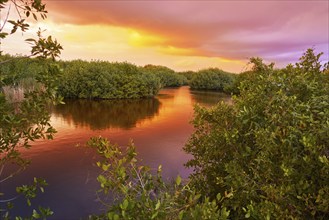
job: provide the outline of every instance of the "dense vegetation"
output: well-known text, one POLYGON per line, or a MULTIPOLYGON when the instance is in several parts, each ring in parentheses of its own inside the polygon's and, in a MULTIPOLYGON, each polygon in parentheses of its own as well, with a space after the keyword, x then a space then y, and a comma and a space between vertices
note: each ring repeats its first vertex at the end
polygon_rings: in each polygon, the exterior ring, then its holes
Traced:
POLYGON ((187 82, 189 85, 192 78, 196 72, 192 71, 185 71, 183 72, 178 72, 179 75, 183 75, 187 80, 187 82))
MULTIPOLYGON (((57 77, 60 75, 58 65, 52 62, 61 52, 62 46, 50 36, 44 38, 39 30, 37 33, 38 39, 26 39, 31 45, 31 55, 28 57, 38 57, 38 60, 34 60, 30 63, 27 62, 27 57, 18 59, 5 56, 0 56, 0 184, 11 178, 26 168, 29 161, 21 156, 20 149, 30 147, 30 142, 39 139, 51 139, 56 131, 49 123, 50 116, 48 110, 49 103, 57 103, 61 101, 56 92, 57 77), (8 169, 8 164, 15 164, 17 169, 8 169), (51 61, 46 59, 51 57, 51 61), (23 65, 28 63, 32 65, 23 65)), ((26 19, 31 16, 36 21, 38 17, 45 18, 46 14, 45 5, 40 0, 28 1, 1 0, 0 3, 0 10, 8 9, 7 15, 0 25, 0 39, 5 39, 8 35, 13 34, 19 29, 23 32, 29 29, 26 19), (20 15, 18 21, 10 20, 10 6, 6 4, 12 4, 16 12, 20 15), (5 32, 9 29, 3 29, 7 22, 11 23, 12 27, 10 32, 5 32)), ((31 200, 36 197, 37 191, 44 191, 44 186, 48 184, 43 180, 35 177, 31 185, 16 186, 17 196, 11 197, 3 191, 0 185, 0 219, 12 219, 11 210, 13 208, 15 199, 19 196, 24 196, 26 199, 26 204, 31 207, 31 200)), ((38 207, 38 210, 33 210, 28 218, 32 219, 45 218, 53 213, 49 208, 38 207)), ((23 219, 19 216, 15 216, 14 219, 23 219)))
MULTIPOLYGON (((96 219, 138 218, 173 219, 177 216, 181 219, 200 218, 204 219, 249 218, 327 218, 329 214, 329 178, 329 138, 329 78, 328 65, 322 67, 319 61, 321 54, 317 55, 310 48, 295 66, 290 65, 282 69, 274 69, 274 64, 266 65, 258 58, 252 59, 253 69, 235 78, 217 69, 203 70, 193 74, 189 81, 204 88, 236 93, 233 106, 221 103, 210 109, 196 106, 194 124, 196 130, 185 147, 186 151, 194 156, 186 165, 195 169, 188 183, 182 184, 179 176, 174 184, 163 182, 160 171, 156 176, 146 167, 136 167, 136 157, 133 146, 129 146, 127 155, 105 139, 92 139, 89 145, 97 148, 104 160, 97 163, 104 172, 99 178, 103 192, 117 193, 116 201, 102 216, 91 216, 96 219), (113 158, 116 153, 123 156, 113 158)), ((49 116, 46 109, 49 96, 55 98, 54 89, 59 85, 62 94, 68 97, 77 97, 69 94, 75 89, 81 98, 102 98, 103 87, 119 88, 112 92, 118 96, 104 98, 137 98, 132 94, 149 94, 144 97, 153 96, 160 88, 165 78, 173 86, 178 74, 171 72, 161 80, 155 71, 167 68, 154 66, 138 67, 125 63, 91 62, 80 61, 62 62, 56 65, 50 60, 44 60, 20 58, 2 65, 0 69, 3 79, 1 98, 2 125, 1 150, 9 152, 11 156, 2 160, 3 164, 18 156, 15 147, 8 151, 11 146, 16 146, 20 141, 25 140, 24 145, 28 146, 28 141, 38 137, 39 133, 50 137, 54 131, 48 122, 49 116), (17 106, 7 93, 7 87, 12 88, 24 88, 25 97, 17 106), (65 70, 61 80, 56 80, 59 73, 58 66, 65 70), (31 120, 37 125, 37 130, 30 130, 31 120), (145 83, 144 90, 139 90, 138 82, 145 83), (154 90, 146 92, 146 87, 151 85, 154 90), (7 120, 10 118, 21 123, 13 123, 7 120), (36 108, 29 108, 33 103, 38 103, 36 108), (51 93, 45 92, 44 88, 49 88, 51 93)), ((102 128, 104 120, 97 121, 92 114, 86 118, 77 114, 73 116, 83 118, 84 123, 95 123, 102 128)), ((65 106, 57 106, 54 111, 65 115, 65 106)), ((35 180, 33 191, 44 184, 43 180, 35 180)), ((150 112, 146 111, 145 116, 158 109, 152 101, 150 112)), ((105 103, 113 113, 116 111, 111 103, 105 103)), ((139 119, 134 119, 126 125, 117 125, 128 127, 139 119)), ((95 113, 102 102, 96 102, 95 113)), ((115 123, 112 117, 105 120, 115 123)), ((129 106, 134 106, 134 102, 128 101, 129 106)), ((77 108, 82 100, 77 100, 77 108)), ((51 212, 46 208, 47 215, 51 212)), ((32 190, 26 189, 27 194, 32 190)), ((8 59, 8 55, 1 58, 8 59)))
MULTIPOLYGON (((194 169, 189 183, 183 183, 179 176, 173 184, 164 182, 161 176, 161 165, 155 173, 147 167, 141 165, 132 143, 124 150, 102 138, 93 138, 88 142, 88 146, 95 148, 102 159, 96 164, 103 172, 98 177, 102 191, 107 195, 110 191, 115 200, 110 205, 103 201, 107 208, 102 215, 90 217, 96 219, 248 219, 329 219, 329 65, 322 66, 319 61, 321 54, 315 55, 313 49, 308 49, 295 66, 291 65, 279 70, 274 69, 274 64, 266 65, 258 58, 250 59, 254 66, 253 70, 244 74, 236 83, 239 95, 235 97, 233 106, 221 103, 210 109, 196 107, 194 121, 195 131, 184 149, 194 157, 186 165, 194 169)), ((16 163, 20 167, 17 172, 24 168, 28 162, 20 156, 19 148, 29 148, 29 142, 42 138, 51 138, 55 131, 49 123, 48 104, 61 101, 56 92, 60 75, 59 66, 44 58, 57 56, 63 48, 49 37, 44 39, 39 32, 37 40, 27 39, 33 43, 31 55, 41 57, 40 66, 34 64, 38 60, 22 59, 11 60, 7 58, 1 59, 0 80, 0 183, 15 175, 15 171, 8 176, 2 176, 7 163, 16 163), (9 92, 23 87, 24 96, 17 99, 8 96, 9 92), (24 75, 24 62, 30 62, 27 68, 27 75, 24 75), (27 79, 31 84, 23 83, 27 79)), ((152 96, 161 85, 174 85, 164 80, 160 81, 153 73, 143 71, 131 64, 111 64, 100 62, 87 63, 78 61, 73 65, 63 66, 66 72, 62 80, 61 89, 72 96, 67 97, 100 98, 110 98, 111 92, 104 93, 96 88, 99 83, 120 76, 125 83, 120 86, 129 85, 124 92, 114 97, 122 96, 127 98, 152 96), (151 86, 139 91, 136 96, 134 90, 138 83, 142 83, 143 77, 151 86), (78 83, 66 84, 81 78, 89 90, 85 91, 80 88, 78 83), (137 80, 133 84, 128 80, 137 80), (90 75, 97 76, 96 80, 90 75)), ((205 72, 206 79, 200 78, 208 87, 195 87, 225 91, 227 78, 212 69, 205 72), (215 82, 220 76, 224 80, 213 87, 211 76, 215 82)), ((14 2, 16 9, 28 17, 35 13, 41 13, 41 18, 45 16, 45 5, 39 0, 28 2, 14 2)), ((46 183, 43 179, 34 178, 32 185, 17 186, 17 192, 25 196, 28 206, 39 188, 42 192, 46 183)), ((4 193, 0 191, 0 218, 11 219, 10 212, 14 198, 6 198, 4 193)), ((40 207, 38 211, 33 210, 29 219, 45 218, 53 213, 50 209, 40 207)), ((13 25, 12 34, 18 29, 25 31, 28 27, 24 20, 11 21, 13 25)), ((4 38, 9 34, 1 32, 0 38, 4 38)), ((0 1, 2 9, 8 1, 0 1)), ((201 77, 196 72, 191 79, 201 77)), ((118 85, 122 82, 114 80, 118 85)))
MULTIPOLYGON (((144 67, 138 67, 135 65, 127 63, 112 63, 104 61, 93 61, 89 62, 80 60, 72 61, 61 61, 57 63, 63 71, 62 75, 57 84, 58 90, 61 96, 68 98, 99 99, 121 99, 144 98, 154 97, 161 88, 182 86, 187 84, 187 80, 185 76, 181 75, 166 67, 160 66, 148 65, 144 67)), ((15 57, 7 55, 2 55, 0 60, 5 60, 10 59, 13 61, 5 63, 0 67, 2 72, 7 77, 4 77, 6 83, 14 85, 16 88, 27 89, 37 86, 36 79, 38 73, 42 72, 46 63, 51 63, 51 60, 41 60, 23 57, 15 57)))
POLYGON ((63 77, 59 86, 59 90, 62 96, 69 98, 95 98, 110 99, 154 97, 160 89, 160 83, 158 78, 152 75, 144 73, 138 69, 136 65, 125 63, 113 63, 98 61, 87 62, 79 60, 68 62, 64 62, 63 77))
POLYGON ((219 208, 218 204, 231 196, 226 194, 223 198, 219 195, 212 201, 207 197, 200 194, 187 184, 183 184, 181 177, 177 177, 174 183, 169 183, 164 181, 161 174, 162 170, 161 164, 155 172, 146 166, 141 166, 141 162, 138 158, 133 143, 130 143, 125 150, 103 138, 91 138, 87 145, 88 146, 96 149, 102 160, 96 163, 102 172, 97 179, 99 181, 101 188, 98 192, 112 197, 110 205, 106 200, 100 202, 109 208, 100 215, 90 216, 90 219, 107 219, 111 220, 126 219, 135 219, 139 220, 150 219, 226 219, 230 213, 224 208, 219 208))
POLYGON ((184 85, 187 85, 187 79, 184 75, 180 75, 171 69, 167 67, 161 66, 151 65, 147 65, 142 68, 142 71, 156 76, 160 79, 161 85, 162 88, 167 87, 176 87, 184 85))
POLYGON ((193 159, 188 162, 186 166, 194 168, 194 172, 191 176, 192 183, 202 194, 214 198, 218 193, 231 192, 233 196, 221 204, 231 211, 230 218, 279 219, 325 219, 329 217, 329 78, 327 66, 322 70, 319 60, 320 55, 314 55, 313 50, 309 49, 295 66, 290 65, 280 70, 275 70, 272 65, 264 65, 261 59, 251 59, 255 67, 240 84, 240 96, 235 98, 235 105, 220 103, 212 109, 207 109, 196 107, 194 125, 196 130, 184 150, 193 155, 193 159))
MULTIPOLYGON (((154 97, 162 87, 176 87, 184 85, 190 85, 191 89, 198 90, 210 90, 222 92, 229 94, 238 94, 237 86, 243 77, 214 68, 205 69, 197 72, 190 71, 178 73, 164 66, 147 65, 143 67, 138 67, 135 65, 127 63, 112 63, 104 61, 93 61, 89 62, 80 60, 72 61, 60 61, 58 64, 62 70, 62 75, 57 84, 59 94, 65 98, 102 99, 120 99, 143 98, 154 97)), ((51 60, 42 60, 5 55, 0 57, 1 60, 12 59, 12 61, 4 64, 0 67, 3 74, 6 75, 5 79, 6 83, 10 83, 17 88, 25 90, 38 86, 36 80, 38 73, 42 72, 46 63, 51 63, 51 60)))
POLYGON ((221 92, 230 93, 232 89, 232 86, 236 77, 235 75, 231 73, 225 72, 217 68, 211 68, 207 69, 201 70, 196 73, 194 73, 189 83, 191 88, 191 89, 206 90, 215 90, 221 92))
POLYGON ((251 60, 254 65, 253 70, 246 74, 240 85, 240 96, 235 98, 234 106, 221 103, 211 109, 196 107, 194 123, 196 130, 184 149, 194 157, 186 165, 195 168, 188 183, 182 184, 179 176, 173 184, 164 183, 161 177, 161 166, 155 176, 148 168, 143 166, 137 167, 136 155, 133 145, 129 145, 125 154, 116 146, 101 138, 92 138, 88 145, 96 148, 104 160, 96 163, 104 172, 98 177, 103 193, 113 192, 116 197, 115 203, 101 216, 92 216, 96 219, 207 219, 242 219, 246 218, 259 219, 327 219, 329 215, 329 101, 329 74, 328 65, 322 67, 319 62, 320 55, 314 55, 313 50, 309 49, 295 66, 290 65, 280 70, 275 70, 272 64, 266 66, 259 57, 251 60))

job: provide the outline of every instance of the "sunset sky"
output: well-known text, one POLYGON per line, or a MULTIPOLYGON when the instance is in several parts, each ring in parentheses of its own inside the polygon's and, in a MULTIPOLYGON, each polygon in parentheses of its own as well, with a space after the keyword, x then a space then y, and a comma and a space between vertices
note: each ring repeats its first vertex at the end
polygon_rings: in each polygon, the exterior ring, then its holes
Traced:
MULTIPOLYGON (((22 41, 40 27, 48 30, 45 34, 54 36, 64 47, 61 58, 65 60, 78 58, 86 60, 96 59, 112 61, 125 61, 140 65, 152 64, 167 66, 177 71, 188 70, 197 70, 209 67, 217 67, 225 70, 239 73, 244 70, 250 57, 258 56, 269 62, 275 62, 279 68, 289 63, 295 63, 307 48, 314 47, 317 52, 324 52, 322 60, 327 61, 329 50, 329 1, 266 1, 240 1, 236 0, 232 1, 150 1, 117 1, 109 0, 97 1, 93 0, 87 1, 66 1, 46 0, 48 12, 48 19, 32 25, 30 33, 17 34, 3 41, 1 50, 13 54, 17 53, 28 54, 29 45, 22 41)), ((7 12, 1 11, 1 18, 7 12)))

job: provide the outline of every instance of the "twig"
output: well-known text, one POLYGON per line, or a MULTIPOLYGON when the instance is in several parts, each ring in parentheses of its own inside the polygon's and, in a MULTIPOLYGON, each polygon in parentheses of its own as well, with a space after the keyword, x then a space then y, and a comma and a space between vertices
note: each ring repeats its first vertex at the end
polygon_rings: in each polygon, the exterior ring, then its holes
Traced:
POLYGON ((12 201, 18 198, 20 196, 16 196, 10 199, 2 200, 0 200, 0 203, 4 203, 12 201))
POLYGON ((11 1, 14 3, 15 7, 16 10, 18 15, 20 18, 21 19, 22 19, 20 11, 19 12, 18 8, 23 9, 25 8, 23 8, 17 4, 15 0, 11 1))
POLYGON ((1 183, 11 178, 22 171, 22 170, 26 169, 23 167, 16 170, 16 171, 4 178, 0 180, 0 184, 1 183))
POLYGON ((4 169, 4 165, 5 167, 4 163, 2 166, 1 164, 0 175, 1 176, 4 169))
POLYGON ((6 24, 9 17, 10 12, 11 8, 11 4, 9 4, 9 7, 6 17, 2 26, 0 29, 0 31, 1 33, 5 25, 6 24))
POLYGON ((138 178, 140 182, 143 189, 144 190, 145 190, 145 186, 140 176, 138 171, 136 170, 134 165, 132 165, 132 167, 137 175, 138 178))

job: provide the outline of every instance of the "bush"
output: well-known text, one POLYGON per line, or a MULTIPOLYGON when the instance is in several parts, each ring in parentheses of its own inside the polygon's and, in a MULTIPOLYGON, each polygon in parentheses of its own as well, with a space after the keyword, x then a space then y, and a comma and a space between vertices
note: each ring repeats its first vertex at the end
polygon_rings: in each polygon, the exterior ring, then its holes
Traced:
POLYGON ((4 55, 0 55, 0 61, 7 61, 0 65, 0 71, 2 79, 1 78, 3 85, 9 85, 14 87, 18 87, 29 88, 34 86, 37 82, 36 78, 42 73, 48 70, 44 68, 48 64, 52 63, 51 60, 44 59, 42 60, 34 58, 29 58, 18 56, 4 55))
POLYGON ((231 74, 223 71, 217 68, 210 68, 208 69, 200 70, 200 71, 194 74, 193 75, 191 80, 190 81, 190 85, 191 89, 204 90, 214 90, 222 92, 226 92, 230 93, 230 87, 232 86, 235 76, 234 74, 231 74))
POLYGON ((59 87, 60 94, 66 98, 113 99, 154 97, 160 89, 160 80, 156 77, 142 72, 134 65, 126 63, 111 63, 98 61, 88 62, 78 60, 65 63, 64 74, 59 87))
POLYGON ((134 145, 131 142, 124 152, 120 147, 119 147, 100 137, 101 138, 93 138, 86 144, 90 147, 95 148, 101 156, 102 161, 97 162, 97 166, 103 171, 97 179, 100 184, 101 188, 98 192, 102 192, 104 194, 99 196, 103 205, 107 208, 103 214, 90 216, 90 219, 107 219, 111 220, 122 219, 138 219, 142 220, 147 219, 211 219, 215 220, 220 219, 227 219, 230 213, 224 208, 219 208, 218 205, 229 198, 231 194, 225 194, 225 197, 218 194, 214 200, 211 200, 207 197, 203 197, 187 184, 183 184, 182 179, 178 176, 173 184, 164 182, 161 173, 162 168, 159 166, 156 172, 152 172, 148 166, 141 166, 136 154, 134 145), (106 195, 111 195, 113 202, 109 203, 106 200, 106 195))
POLYGON ((182 75, 186 77, 188 84, 189 84, 192 78, 196 72, 192 71, 186 71, 182 72, 178 72, 179 75, 182 75))
POLYGON ((163 66, 147 65, 142 68, 142 71, 153 75, 159 78, 161 83, 161 86, 162 88, 167 87, 178 87, 183 85, 187 85, 187 79, 184 75, 178 74, 174 71, 168 68, 163 66))
POLYGON ((187 167, 193 167, 195 171, 191 176, 191 181, 203 194, 214 198, 216 194, 230 191, 234 194, 230 200, 225 200, 223 205, 231 211, 230 217, 234 219, 250 218, 259 219, 329 219, 329 79, 329 75, 325 73, 319 61, 320 55, 314 55, 313 49, 309 49, 295 66, 290 65, 280 70, 274 70, 272 65, 264 65, 261 59, 255 58, 251 60, 254 65, 253 70, 247 78, 240 83, 240 96, 235 98, 235 104, 230 106, 224 103, 220 103, 212 109, 207 110, 196 106, 194 125, 196 130, 185 147, 186 151, 195 157, 187 163, 187 167))

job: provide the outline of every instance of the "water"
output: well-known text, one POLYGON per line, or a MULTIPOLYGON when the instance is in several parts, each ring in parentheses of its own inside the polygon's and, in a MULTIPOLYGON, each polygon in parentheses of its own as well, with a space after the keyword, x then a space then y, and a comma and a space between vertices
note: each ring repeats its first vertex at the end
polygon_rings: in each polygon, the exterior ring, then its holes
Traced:
MULTIPOLYGON (((7 198, 16 195, 14 186, 31 183, 34 177, 41 177, 46 179, 49 184, 46 188, 46 192, 38 194, 37 198, 32 200, 32 204, 48 207, 54 211, 54 216, 48 219, 60 219, 64 220, 83 219, 93 213, 99 213, 102 207, 97 201, 96 190, 100 188, 96 178, 100 170, 94 165, 97 160, 97 155, 94 151, 83 146, 88 139, 93 136, 102 136, 107 138, 113 143, 125 146, 132 140, 136 146, 137 152, 144 164, 156 169, 160 163, 163 168, 163 174, 166 179, 175 178, 178 174, 186 179, 191 171, 186 169, 183 164, 191 157, 185 153, 182 148, 193 131, 193 126, 189 123, 193 117, 193 105, 197 103, 209 107, 221 100, 230 101, 230 97, 219 93, 190 91, 188 87, 161 90, 155 99, 98 101, 82 100, 67 100, 65 105, 57 106, 52 109, 51 124, 58 130, 53 141, 36 141, 31 149, 23 151, 24 157, 30 159, 32 163, 25 171, 1 184, 1 192, 5 192, 7 198)), ((14 199, 15 207, 14 212, 24 216, 32 211, 26 207, 23 199, 14 199)))

